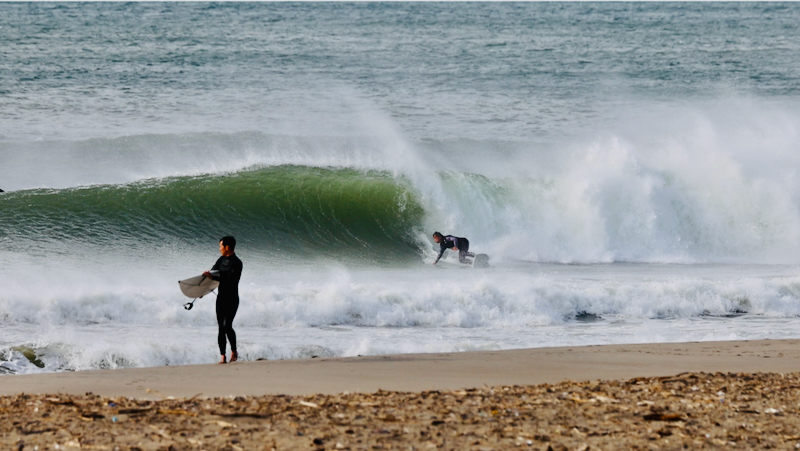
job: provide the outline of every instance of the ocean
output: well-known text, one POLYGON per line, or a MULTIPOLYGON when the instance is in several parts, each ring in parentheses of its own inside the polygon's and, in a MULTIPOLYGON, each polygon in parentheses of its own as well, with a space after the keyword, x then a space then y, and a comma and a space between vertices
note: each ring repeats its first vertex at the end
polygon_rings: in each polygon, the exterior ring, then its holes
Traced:
POLYGON ((0 190, 0 331, 0 374, 214 363, 218 358, 213 294, 197 301, 190 312, 176 282, 208 270, 218 257, 218 238, 234 234, 244 268, 235 327, 243 360, 440 352, 631 343, 800 338, 800 3, 44 3, 0 3, 0 190), (469 238, 472 251, 489 254, 491 268, 461 266, 451 251, 436 267, 433 231, 469 238))

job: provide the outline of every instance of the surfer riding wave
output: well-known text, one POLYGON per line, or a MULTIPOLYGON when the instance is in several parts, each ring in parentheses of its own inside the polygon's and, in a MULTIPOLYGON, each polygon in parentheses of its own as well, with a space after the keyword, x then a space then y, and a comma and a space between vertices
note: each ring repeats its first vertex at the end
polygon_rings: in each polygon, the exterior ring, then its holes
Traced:
POLYGON ((440 245, 440 250, 435 261, 431 264, 435 265, 441 258, 447 249, 451 249, 455 251, 459 251, 459 263, 468 264, 473 262, 466 257, 475 257, 474 253, 469 252, 469 242, 466 238, 449 235, 445 236, 438 231, 433 233, 433 240, 440 245))

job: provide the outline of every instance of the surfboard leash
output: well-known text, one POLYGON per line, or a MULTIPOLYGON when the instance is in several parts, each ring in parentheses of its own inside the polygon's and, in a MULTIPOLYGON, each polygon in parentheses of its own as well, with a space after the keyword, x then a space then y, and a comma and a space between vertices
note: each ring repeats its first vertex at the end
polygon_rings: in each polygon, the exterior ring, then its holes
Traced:
MULTIPOLYGON (((184 308, 187 310, 191 310, 195 301, 205 296, 202 296, 198 298, 195 298, 189 303, 184 304, 184 308)), ((215 289, 210 291, 210 293, 214 293, 216 295, 218 294, 213 290, 217 290, 215 289)))

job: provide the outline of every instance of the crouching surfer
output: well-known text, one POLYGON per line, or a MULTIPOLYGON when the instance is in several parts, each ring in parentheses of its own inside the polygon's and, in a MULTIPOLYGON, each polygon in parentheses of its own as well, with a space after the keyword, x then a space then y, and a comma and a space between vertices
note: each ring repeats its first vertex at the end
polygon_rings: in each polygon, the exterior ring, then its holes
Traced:
POLYGON ((472 263, 467 257, 475 257, 475 254, 469 252, 469 241, 465 238, 450 235, 444 236, 438 231, 433 233, 433 240, 440 245, 440 250, 436 259, 432 264, 434 265, 441 259, 446 249, 451 249, 459 252, 459 262, 465 264, 472 263))
POLYGON ((211 271, 215 270, 220 272, 213 274, 209 271, 204 272, 203 275, 219 282, 218 293, 216 303, 216 312, 219 329, 218 336, 218 341, 221 357, 220 364, 226 364, 226 336, 231 346, 231 352, 230 363, 239 360, 236 345, 236 335, 232 327, 232 323, 238 309, 239 304, 238 287, 243 267, 241 260, 233 253, 237 242, 233 236, 225 236, 219 240, 219 249, 221 256, 212 267, 211 271))

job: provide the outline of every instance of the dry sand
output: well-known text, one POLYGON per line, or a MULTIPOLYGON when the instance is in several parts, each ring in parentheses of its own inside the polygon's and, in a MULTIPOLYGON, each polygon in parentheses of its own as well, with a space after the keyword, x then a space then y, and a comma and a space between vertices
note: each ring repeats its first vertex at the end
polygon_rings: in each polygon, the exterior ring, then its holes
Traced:
POLYGON ((329 449, 570 449, 796 449, 800 444, 800 373, 800 340, 760 341, 552 348, 513 351, 262 362, 0 377, 0 416, 0 449, 214 450, 329 449))

